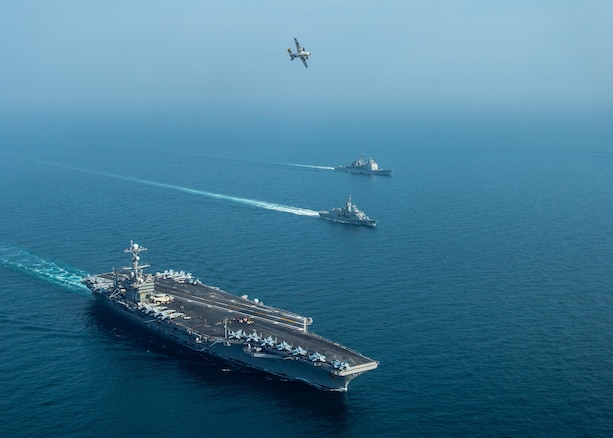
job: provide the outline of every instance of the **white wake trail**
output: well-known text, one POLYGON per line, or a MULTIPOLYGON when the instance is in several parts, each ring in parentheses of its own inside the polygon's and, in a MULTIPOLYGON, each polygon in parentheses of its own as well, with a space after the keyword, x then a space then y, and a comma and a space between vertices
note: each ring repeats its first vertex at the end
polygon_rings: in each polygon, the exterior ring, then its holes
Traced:
POLYGON ((333 167, 327 166, 309 165, 293 163, 280 163, 280 164, 288 166, 306 168, 322 170, 335 170, 335 168, 333 167))
POLYGON ((81 270, 46 259, 31 253, 23 249, 5 242, 0 241, 0 265, 65 288, 80 292, 88 292, 87 287, 80 281, 89 274, 81 270))
POLYGON ((198 195, 221 200, 225 200, 265 209, 271 210, 303 216, 310 216, 315 217, 319 216, 318 212, 310 209, 297 207, 257 200, 226 195, 185 187, 143 179, 83 168, 74 167, 50 162, 46 163, 52 165, 97 175, 129 181, 151 186, 173 190, 194 195, 198 195))

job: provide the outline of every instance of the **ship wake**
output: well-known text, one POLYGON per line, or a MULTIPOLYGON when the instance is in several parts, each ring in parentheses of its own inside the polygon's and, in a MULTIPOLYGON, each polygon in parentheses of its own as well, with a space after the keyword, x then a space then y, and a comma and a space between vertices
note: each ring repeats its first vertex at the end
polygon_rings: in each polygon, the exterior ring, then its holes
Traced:
POLYGON ((132 182, 162 188, 173 190, 194 195, 198 195, 220 200, 224 200, 264 209, 304 216, 319 217, 318 212, 314 210, 258 200, 232 196, 175 185, 138 178, 83 168, 74 167, 55 163, 46 163, 57 166, 79 171, 132 182))
POLYGON ((333 170, 336 168, 328 166, 310 165, 291 163, 279 163, 286 166, 305 168, 321 170, 333 170))
POLYGON ((36 255, 16 246, 12 245, 8 242, 0 241, 0 265, 10 269, 64 288, 89 295, 89 291, 86 286, 81 283, 81 280, 89 274, 75 268, 52 261, 36 255))

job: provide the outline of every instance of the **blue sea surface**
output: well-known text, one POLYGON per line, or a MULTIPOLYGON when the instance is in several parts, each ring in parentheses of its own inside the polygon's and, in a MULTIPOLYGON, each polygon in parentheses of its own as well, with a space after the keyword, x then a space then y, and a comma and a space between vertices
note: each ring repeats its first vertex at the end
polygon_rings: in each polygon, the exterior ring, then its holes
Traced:
POLYGON ((342 129, 360 121, 314 122, 305 136, 296 139, 288 128, 270 124, 245 131, 227 126, 199 125, 195 118, 108 120, 83 116, 2 122, 0 172, 0 389, 0 436, 344 436, 613 436, 613 130, 605 117, 567 116, 556 118, 450 117, 363 121, 361 134, 343 135, 342 129), (352 381, 347 394, 328 393, 196 358, 99 307, 78 279, 129 263, 123 250, 133 240, 150 249, 141 255, 152 271, 187 270, 206 283, 314 318, 311 330, 381 362, 378 368, 352 381), (376 229, 335 224, 317 218, 317 211, 343 205, 349 194, 360 209, 379 221, 376 229), (364 151, 393 173, 391 177, 359 176, 330 170, 331 166, 350 163, 364 151))

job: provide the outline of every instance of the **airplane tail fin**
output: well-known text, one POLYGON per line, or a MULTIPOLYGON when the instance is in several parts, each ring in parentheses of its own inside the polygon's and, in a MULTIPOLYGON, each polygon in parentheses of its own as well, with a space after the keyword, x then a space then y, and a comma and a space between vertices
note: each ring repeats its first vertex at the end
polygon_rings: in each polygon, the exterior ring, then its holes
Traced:
POLYGON ((289 54, 291 60, 295 59, 294 58, 294 56, 293 56, 290 48, 287 49, 287 50, 289 54))

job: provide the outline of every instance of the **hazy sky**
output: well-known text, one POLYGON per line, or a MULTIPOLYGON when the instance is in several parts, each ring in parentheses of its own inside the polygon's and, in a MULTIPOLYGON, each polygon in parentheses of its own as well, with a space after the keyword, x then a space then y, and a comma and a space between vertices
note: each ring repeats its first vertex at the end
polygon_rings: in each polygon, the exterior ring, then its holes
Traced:
POLYGON ((554 1, 520 0, 501 2, 488 0, 442 1, 371 1, 339 0, 291 2, 286 1, 124 0, 1 0, 0 5, 0 112, 80 108, 107 109, 201 107, 242 104, 284 107, 298 101, 320 107, 356 105, 423 107, 525 107, 552 106, 611 107, 613 100, 613 0, 554 1), (312 55, 306 70, 298 60, 290 62, 286 49, 293 46, 294 35, 312 55))

